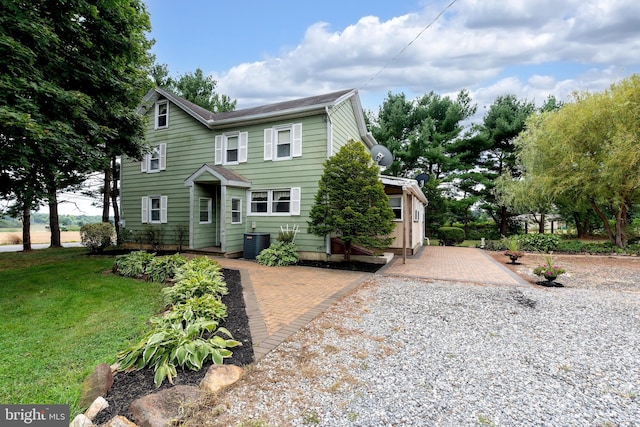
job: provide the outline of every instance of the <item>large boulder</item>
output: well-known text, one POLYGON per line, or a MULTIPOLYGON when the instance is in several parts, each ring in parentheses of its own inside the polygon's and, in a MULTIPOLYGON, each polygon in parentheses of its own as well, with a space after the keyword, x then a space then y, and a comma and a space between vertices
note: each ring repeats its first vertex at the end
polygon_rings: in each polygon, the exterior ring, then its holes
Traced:
POLYGON ((196 402, 205 395, 205 392, 194 386, 177 385, 173 387, 145 396, 134 401, 131 405, 130 409, 136 423, 141 427, 165 427, 176 421, 180 421, 184 416, 184 408, 196 402))
POLYGON ((80 408, 85 408, 92 404, 99 396, 105 396, 113 384, 114 379, 110 365, 102 363, 96 366, 95 370, 93 372, 84 382, 82 386, 79 404, 80 408))
POLYGON ((139 427, 134 423, 129 420, 125 417, 120 415, 113 417, 109 422, 100 426, 101 427, 139 427))

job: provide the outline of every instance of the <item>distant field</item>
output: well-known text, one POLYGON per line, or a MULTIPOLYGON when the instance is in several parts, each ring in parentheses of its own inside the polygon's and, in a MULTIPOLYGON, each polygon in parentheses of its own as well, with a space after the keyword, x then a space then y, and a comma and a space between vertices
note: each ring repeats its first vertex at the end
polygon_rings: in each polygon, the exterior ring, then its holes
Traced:
MULTIPOLYGON (((13 244, 14 239, 22 237, 22 229, 0 229, 0 245, 9 244, 13 244)), ((50 242, 50 231, 37 231, 32 229, 31 234, 31 240, 32 244, 38 244, 40 243, 45 244, 50 242)), ((61 232, 61 239, 62 243, 76 242, 80 242, 80 233, 77 231, 68 231, 64 232, 61 232)))

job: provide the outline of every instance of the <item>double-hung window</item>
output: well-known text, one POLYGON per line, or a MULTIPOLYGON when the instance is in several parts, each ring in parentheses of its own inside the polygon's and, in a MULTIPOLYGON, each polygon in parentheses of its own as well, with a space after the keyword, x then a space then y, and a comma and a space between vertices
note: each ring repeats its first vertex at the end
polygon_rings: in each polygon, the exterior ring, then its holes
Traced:
POLYGON ((141 212, 141 223, 167 223, 167 208, 168 200, 167 196, 148 196, 142 197, 141 212))
POLYGON ((199 198, 199 224, 212 224, 212 198, 199 198))
POLYGON ((232 198, 231 201, 231 223, 234 224, 242 224, 242 199, 240 198, 232 198))
POLYGON ((155 107, 155 129, 159 129, 168 128, 169 120, 169 105, 168 101, 164 100, 165 101, 160 101, 156 102, 155 107))
POLYGON ((264 129, 264 160, 288 160, 293 158, 302 156, 302 123, 294 123, 296 124, 280 125, 270 128, 264 129))
POLYGON ((151 152, 145 155, 142 161, 141 166, 141 172, 151 173, 158 172, 166 169, 166 143, 154 145, 151 152))
POLYGON ((402 195, 390 195, 389 198, 389 203, 393 211, 395 216, 395 220, 402 220, 403 218, 403 200, 402 195))
POLYGON ((300 215, 300 187, 291 187, 293 188, 281 189, 252 191, 249 193, 250 207, 250 215, 300 215))
POLYGON ((247 162, 248 152, 248 132, 236 132, 215 136, 215 164, 220 165, 235 164, 247 162))

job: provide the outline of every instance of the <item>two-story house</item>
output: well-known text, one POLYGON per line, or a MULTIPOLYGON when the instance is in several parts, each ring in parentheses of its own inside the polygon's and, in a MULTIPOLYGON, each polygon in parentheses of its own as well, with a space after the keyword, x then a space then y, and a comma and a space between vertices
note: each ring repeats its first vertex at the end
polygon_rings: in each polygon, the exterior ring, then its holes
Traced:
MULTIPOLYGON (((319 237, 307 232, 308 217, 323 169, 323 162, 351 139, 361 141, 369 150, 376 142, 367 130, 357 90, 346 90, 307 98, 215 114, 160 88, 148 92, 141 103, 140 111, 147 119, 146 137, 153 149, 141 162, 123 157, 121 171, 121 217, 124 230, 139 232, 149 225, 161 227, 164 245, 176 245, 180 230, 189 230, 185 243, 189 249, 211 249, 228 256, 241 256, 246 232, 270 233, 272 241, 276 239, 281 226, 299 226, 296 242, 302 259, 326 259, 331 252, 330 236, 319 237)), ((427 200, 415 181, 386 177, 387 191, 399 225, 395 233, 394 247, 412 252, 422 245, 424 225, 424 205, 427 200)))

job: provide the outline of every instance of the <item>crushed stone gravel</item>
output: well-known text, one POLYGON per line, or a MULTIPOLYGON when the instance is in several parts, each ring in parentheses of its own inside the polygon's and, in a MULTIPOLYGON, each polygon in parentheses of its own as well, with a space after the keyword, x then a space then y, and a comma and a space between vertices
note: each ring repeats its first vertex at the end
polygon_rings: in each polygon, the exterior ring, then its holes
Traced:
POLYGON ((640 425, 640 270, 632 267, 604 273, 615 274, 616 286, 597 286, 575 279, 582 277, 576 265, 565 288, 548 288, 537 286, 489 286, 377 276, 351 293, 257 363, 239 383, 202 405, 192 416, 189 425, 332 426, 629 426, 640 425))

